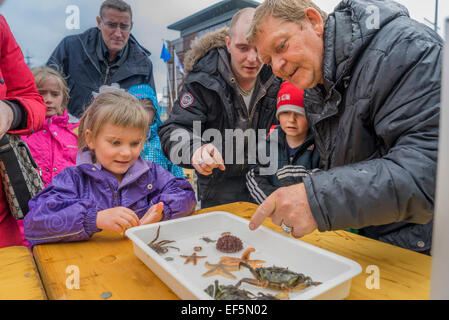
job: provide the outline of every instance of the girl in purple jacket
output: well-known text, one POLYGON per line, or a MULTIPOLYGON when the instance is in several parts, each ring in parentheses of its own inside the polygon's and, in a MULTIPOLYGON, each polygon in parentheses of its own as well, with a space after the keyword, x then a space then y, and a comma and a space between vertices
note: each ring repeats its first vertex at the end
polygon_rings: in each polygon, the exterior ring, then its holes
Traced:
POLYGON ((120 232, 130 227, 186 216, 192 213, 196 205, 195 194, 187 180, 173 176, 170 172, 151 162, 145 161, 139 156, 147 134, 148 126, 148 115, 136 98, 121 90, 113 90, 99 94, 83 115, 80 122, 78 143, 79 149, 76 166, 67 168, 53 178, 52 182, 29 202, 30 211, 24 219, 25 235, 32 246, 40 243, 78 241, 89 239, 94 233, 106 229, 120 232))

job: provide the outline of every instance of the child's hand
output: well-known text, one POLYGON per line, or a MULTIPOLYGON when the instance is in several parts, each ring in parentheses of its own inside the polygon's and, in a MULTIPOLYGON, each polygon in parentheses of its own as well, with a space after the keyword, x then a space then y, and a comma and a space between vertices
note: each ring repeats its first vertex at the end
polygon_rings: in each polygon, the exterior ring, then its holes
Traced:
POLYGON ((123 207, 116 207, 104 210, 98 212, 97 217, 97 228, 105 230, 112 230, 120 232, 129 228, 140 225, 139 219, 135 213, 131 209, 123 207))
POLYGON ((140 221, 141 225, 149 224, 161 221, 162 220, 164 215, 163 212, 163 202, 160 202, 156 204, 150 207, 150 208, 142 218, 140 221))

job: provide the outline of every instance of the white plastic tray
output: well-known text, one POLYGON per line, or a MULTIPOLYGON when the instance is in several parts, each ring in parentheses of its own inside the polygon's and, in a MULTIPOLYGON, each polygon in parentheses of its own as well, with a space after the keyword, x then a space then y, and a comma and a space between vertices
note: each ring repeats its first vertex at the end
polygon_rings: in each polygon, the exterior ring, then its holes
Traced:
MULTIPOLYGON (((322 284, 290 293, 290 299, 343 299, 348 296, 352 278, 361 272, 362 268, 359 264, 351 260, 272 230, 263 226, 254 231, 249 230, 247 220, 226 212, 219 211, 198 215, 131 228, 126 231, 126 235, 132 240, 135 254, 147 266, 169 287, 182 299, 200 299, 204 300, 212 299, 204 290, 217 279, 220 285, 236 284, 238 280, 245 277, 254 278, 247 268, 232 272, 238 278, 234 280, 218 275, 202 278, 202 274, 209 270, 205 265, 206 261, 212 264, 217 264, 222 256, 229 256, 240 257, 247 247, 253 247, 257 250, 250 255, 250 259, 265 260, 264 267, 274 266, 281 267, 287 267, 292 271, 304 274, 311 277, 313 281, 323 282, 322 284), (200 239, 205 236, 217 241, 223 232, 229 232, 243 241, 243 250, 233 254, 226 254, 219 251, 215 248, 216 243, 208 243, 200 239), (161 226, 158 241, 165 240, 177 240, 169 245, 179 247, 180 251, 171 248, 166 254, 159 255, 147 245, 155 238, 158 226, 161 226), (196 266, 191 263, 184 264, 186 260, 179 255, 193 255, 195 246, 201 246, 202 250, 196 255, 208 257, 203 259, 199 259, 196 266), (168 257, 173 257, 172 262, 164 259, 168 257)), ((244 283, 240 287, 255 294, 261 292, 276 295, 277 291, 244 283)))

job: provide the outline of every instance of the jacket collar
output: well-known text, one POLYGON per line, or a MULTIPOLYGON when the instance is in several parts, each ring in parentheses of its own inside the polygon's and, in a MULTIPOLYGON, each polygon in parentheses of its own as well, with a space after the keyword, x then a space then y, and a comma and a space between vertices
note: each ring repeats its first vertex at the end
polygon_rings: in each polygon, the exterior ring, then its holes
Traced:
POLYGON ((323 76, 324 82, 324 88, 328 92, 340 84, 345 86, 344 82, 349 82, 349 78, 351 71, 361 54, 381 28, 395 19, 401 16, 409 16, 407 9, 398 3, 391 1, 355 0, 343 0, 335 9, 333 13, 329 14, 325 27, 324 40, 323 76))
POLYGON ((68 115, 67 110, 63 110, 63 114, 61 115, 54 115, 50 117, 46 117, 45 125, 49 125, 53 124, 60 125, 67 125, 69 120, 69 116, 68 115))
POLYGON ((399 16, 409 16, 407 9, 394 1, 354 0, 343 0, 328 17, 324 30, 323 80, 323 84, 310 89, 305 90, 304 96, 308 117, 313 125, 320 120, 337 114, 343 93, 349 85, 351 78, 351 73, 360 56, 381 28, 399 16), (378 26, 372 24, 378 22, 378 26))
MULTIPOLYGON (((128 51, 128 56, 119 70, 114 75, 114 81, 117 82, 135 74, 144 75, 148 75, 151 64, 149 58, 151 54, 147 49, 140 45, 133 35, 131 33, 127 44, 129 52, 128 51)), ((79 40, 84 52, 99 73, 101 74, 101 69, 99 66, 99 61, 97 55, 97 45, 100 31, 97 27, 93 27, 78 35, 79 40)))
MULTIPOLYGON (((252 118, 253 113, 255 112, 254 103, 262 98, 266 93, 268 89, 272 84, 276 77, 271 71, 271 67, 269 70, 266 69, 270 67, 264 65, 261 69, 255 80, 254 89, 251 100, 250 111, 249 118, 252 118)), ((217 67, 218 71, 226 83, 233 89, 236 96, 240 96, 240 90, 235 76, 232 70, 230 61, 231 57, 229 53, 225 47, 220 47, 220 48, 213 49, 218 52, 218 62, 217 67)), ((246 106, 241 106, 245 113, 247 109, 246 106)), ((239 99, 237 103, 244 103, 239 99)))

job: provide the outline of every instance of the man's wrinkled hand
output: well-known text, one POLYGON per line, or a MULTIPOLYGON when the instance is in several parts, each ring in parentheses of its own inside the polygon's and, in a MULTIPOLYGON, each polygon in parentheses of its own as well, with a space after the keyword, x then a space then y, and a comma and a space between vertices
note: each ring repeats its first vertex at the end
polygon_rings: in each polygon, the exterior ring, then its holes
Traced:
POLYGON ((292 229, 291 233, 293 237, 298 238, 313 232, 318 226, 311 212, 307 197, 306 191, 303 183, 298 184, 287 187, 281 187, 274 192, 260 205, 254 214, 249 224, 249 228, 253 230, 257 229, 267 217, 271 218, 273 223, 280 226, 282 224, 292 229))

